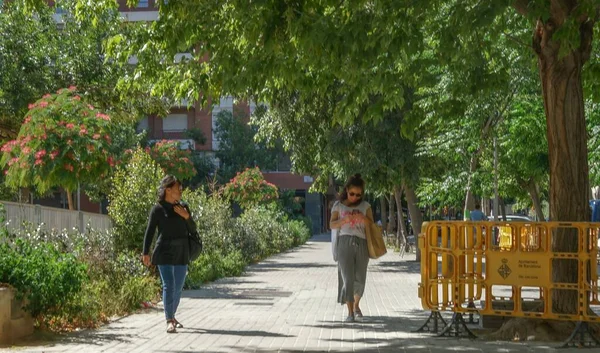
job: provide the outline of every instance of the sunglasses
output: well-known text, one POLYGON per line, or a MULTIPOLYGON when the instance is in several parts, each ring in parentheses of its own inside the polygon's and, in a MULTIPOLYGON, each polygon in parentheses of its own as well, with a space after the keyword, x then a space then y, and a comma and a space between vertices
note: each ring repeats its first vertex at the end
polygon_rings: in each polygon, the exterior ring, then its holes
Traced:
POLYGON ((347 194, 351 197, 358 197, 358 198, 362 197, 362 194, 360 193, 356 193, 350 192, 347 194))

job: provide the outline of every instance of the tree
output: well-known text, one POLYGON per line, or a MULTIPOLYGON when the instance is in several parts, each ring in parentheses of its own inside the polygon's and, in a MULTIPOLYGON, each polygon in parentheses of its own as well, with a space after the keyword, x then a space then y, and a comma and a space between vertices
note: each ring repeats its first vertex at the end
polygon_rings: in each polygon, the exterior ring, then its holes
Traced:
POLYGON ((118 250, 133 249, 141 250, 144 235, 150 210, 157 200, 158 196, 155 192, 163 176, 161 169, 147 152, 139 148, 134 150, 129 161, 115 172, 112 178, 112 188, 109 195, 109 201, 108 212, 113 222, 116 239, 115 243, 118 250))
POLYGON ((281 150, 275 147, 271 148, 260 142, 255 141, 255 136, 257 131, 256 127, 248 124, 247 117, 239 112, 232 113, 228 111, 223 111, 217 115, 215 135, 219 141, 219 146, 216 152, 216 156, 220 162, 219 174, 218 175, 223 184, 230 180, 239 172, 251 167, 258 167, 263 170, 271 170, 275 168, 278 155, 281 150))
MULTIPOLYGON (((218 96, 222 92, 238 95, 253 95, 256 100, 272 103, 279 87, 294 90, 306 98, 322 94, 335 79, 347 84, 339 90, 333 115, 334 121, 346 123, 382 119, 384 113, 404 107, 404 84, 413 78, 409 63, 428 45, 434 49, 436 56, 449 71, 463 71, 467 91, 494 85, 494 74, 480 71, 481 48, 494 42, 509 28, 533 29, 533 49, 538 58, 547 128, 550 172, 550 218, 560 221, 584 221, 589 219, 587 198, 589 193, 586 128, 583 99, 582 71, 591 54, 593 34, 599 6, 596 0, 534 2, 524 0, 496 2, 492 5, 479 1, 427 2, 379 1, 375 3, 363 1, 336 3, 313 1, 285 3, 230 0, 217 6, 207 3, 161 3, 160 18, 146 35, 127 41, 120 37, 113 42, 112 49, 127 56, 138 54, 148 65, 139 65, 137 78, 151 80, 156 83, 156 94, 172 93, 187 98, 204 100, 208 96, 218 96), (177 51, 195 45, 193 59, 176 65, 170 59, 177 51), (424 38, 423 27, 429 28, 434 37, 424 38), (200 60, 208 54, 210 61, 200 60)), ((570 312, 575 299, 562 291, 553 297, 556 312, 570 312)), ((559 264, 554 267, 557 282, 573 282, 577 270, 559 264)), ((555 237, 554 250, 574 251, 578 245, 569 241, 570 235, 564 232, 555 237)))
POLYGON ((258 167, 253 168, 248 168, 242 172, 238 172, 236 176, 227 184, 224 186, 223 193, 225 197, 232 201, 236 202, 244 209, 249 209, 256 206, 276 201, 278 197, 277 187, 272 184, 265 181, 263 176, 258 167))
POLYGON ((24 118, 30 104, 46 93, 57 91, 60 87, 77 86, 79 94, 92 104, 104 111, 112 110, 114 120, 138 121, 142 114, 150 112, 164 113, 169 105, 170 101, 148 95, 149 87, 130 88, 127 97, 121 97, 115 87, 121 78, 130 75, 133 69, 130 65, 119 65, 113 60, 107 60, 103 44, 106 39, 118 35, 136 31, 137 25, 124 26, 118 9, 98 6, 97 2, 80 2, 76 0, 57 0, 56 4, 63 9, 60 26, 54 19, 55 10, 45 1, 34 2, 27 0, 13 0, 0 5, 0 51, 0 66, 2 70, 0 77, 0 138, 14 138, 24 118), (74 16, 81 11, 94 14, 93 18, 74 16))
POLYGON ((178 141, 161 140, 154 143, 150 147, 146 147, 146 151, 161 168, 164 173, 167 174, 173 175, 180 180, 185 180, 190 179, 195 176, 197 172, 192 161, 192 158, 190 150, 182 150, 178 141))
POLYGON ((6 183, 15 188, 33 186, 41 195, 54 187, 63 187, 67 192, 70 210, 74 210, 71 192, 81 183, 93 182, 107 177, 118 162, 118 153, 112 143, 113 126, 110 116, 98 110, 83 100, 74 87, 63 89, 56 94, 48 94, 30 106, 30 109, 16 139, 8 142, 2 148, 3 155, 0 164, 6 168, 6 183))
POLYGON ((52 63, 56 61, 55 35, 56 31, 56 25, 48 8, 43 8, 33 16, 22 11, 22 1, 11 1, 0 6, 0 35, 0 66, 2 70, 0 77, 0 126, 2 140, 12 139, 17 135, 19 124, 24 118, 30 104, 47 92, 55 91, 59 86, 55 86, 53 82, 55 76, 52 70, 52 63))

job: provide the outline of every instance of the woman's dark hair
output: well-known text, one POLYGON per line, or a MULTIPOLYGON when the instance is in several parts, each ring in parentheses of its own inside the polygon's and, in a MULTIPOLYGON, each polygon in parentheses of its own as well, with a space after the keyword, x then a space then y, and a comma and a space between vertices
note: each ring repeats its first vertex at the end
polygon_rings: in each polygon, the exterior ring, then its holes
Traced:
POLYGON ((158 201, 164 201, 165 199, 166 189, 171 187, 178 183, 181 185, 180 181, 174 176, 172 175, 166 175, 161 181, 158 190, 158 201))
POLYGON ((342 191, 340 195, 340 201, 345 201, 348 197, 347 190, 352 187, 356 187, 361 189, 364 194, 365 184, 365 183, 360 174, 356 174, 352 176, 351 176, 346 182, 342 191))

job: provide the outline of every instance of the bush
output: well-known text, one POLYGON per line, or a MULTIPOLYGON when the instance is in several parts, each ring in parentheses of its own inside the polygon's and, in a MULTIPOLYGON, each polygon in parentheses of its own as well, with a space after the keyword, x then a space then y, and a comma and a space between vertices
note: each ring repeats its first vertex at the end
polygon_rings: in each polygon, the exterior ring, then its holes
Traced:
POLYGON ((141 262, 138 254, 133 251, 129 251, 120 254, 114 258, 108 261, 102 266, 91 272, 95 288, 98 292, 102 313, 108 316, 121 315, 132 311, 138 309, 142 302, 150 301, 157 298, 160 291, 160 282, 157 275, 151 273, 141 262))
POLYGON ((25 308, 29 312, 35 317, 60 313, 65 303, 65 299, 77 294, 89 279, 86 273, 87 268, 85 264, 78 262, 74 254, 60 252, 53 244, 45 243, 36 244, 30 241, 18 238, 11 240, 6 237, 0 245, 0 281, 12 285, 16 290, 19 297, 28 299, 28 303, 25 308))
POLYGON ((246 259, 250 261, 255 261, 280 252, 290 248, 294 244, 293 239, 285 227, 287 220, 287 216, 279 209, 274 206, 266 207, 261 206, 246 210, 243 215, 239 218, 240 226, 245 232, 246 236, 251 239, 258 239, 258 244, 257 253, 246 253, 246 259))
POLYGON ((198 288, 204 283, 216 280, 223 277, 238 276, 243 273, 246 264, 240 251, 235 251, 224 256, 220 251, 202 253, 198 259, 189 266, 188 274, 185 285, 186 288, 198 288))
POLYGON ((210 253, 218 251, 224 255, 240 249, 243 254, 250 250, 256 245, 251 240, 244 237, 244 233, 239 229, 236 219, 232 218, 232 213, 229 202, 224 200, 215 194, 208 196, 200 189, 193 191, 185 189, 181 198, 190 205, 192 216, 197 225, 198 231, 203 241, 203 253, 210 253))
POLYGON ((309 239, 311 235, 310 229, 306 227, 305 222, 297 220, 290 220, 286 225, 290 234, 291 234, 293 241, 293 246, 298 246, 305 243, 309 239))
POLYGON ((111 316, 125 314, 137 309, 140 303, 156 299, 160 290, 160 281, 144 267, 135 252, 126 252, 116 256, 112 244, 112 233, 89 230, 86 234, 68 230, 47 232, 40 228, 27 227, 21 232, 0 238, 0 272, 5 276, 0 276, 0 282, 6 282, 15 287, 20 295, 31 294, 27 295, 31 307, 27 308, 38 320, 38 324, 56 331, 66 331, 81 327, 96 327, 111 316), (70 273, 77 271, 77 276, 70 273))
POLYGON ((228 199, 238 203, 241 207, 245 209, 274 202, 278 197, 278 191, 276 186, 266 181, 263 176, 258 167, 253 168, 248 168, 243 172, 236 175, 224 188, 224 194, 228 199))
POLYGON ((150 154, 154 161, 161 167, 165 174, 173 175, 180 180, 185 180, 190 179, 197 174, 194 164, 192 161, 192 155, 190 150, 181 150, 179 141, 165 140, 154 142, 151 147, 147 147, 145 151, 150 154))
POLYGON ((141 149, 137 149, 129 162, 124 168, 118 170, 113 177, 113 187, 109 196, 110 204, 107 211, 113 222, 115 237, 115 243, 117 251, 126 250, 137 250, 141 249, 150 210, 157 200, 156 190, 163 175, 159 167, 146 152, 141 149))

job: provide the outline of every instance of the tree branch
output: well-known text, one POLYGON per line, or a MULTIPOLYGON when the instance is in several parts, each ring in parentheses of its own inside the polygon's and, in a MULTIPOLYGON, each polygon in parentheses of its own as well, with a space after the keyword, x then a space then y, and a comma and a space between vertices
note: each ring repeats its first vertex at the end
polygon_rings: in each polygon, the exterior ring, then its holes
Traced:
POLYGON ((533 48, 532 47, 532 45, 528 44, 516 37, 511 35, 512 34, 504 33, 505 36, 509 39, 529 49, 533 48))
POLYGON ((513 5, 513 6, 519 14, 524 15, 522 16, 527 16, 529 12, 528 10, 528 6, 527 6, 529 1, 527 0, 516 0, 513 5))

